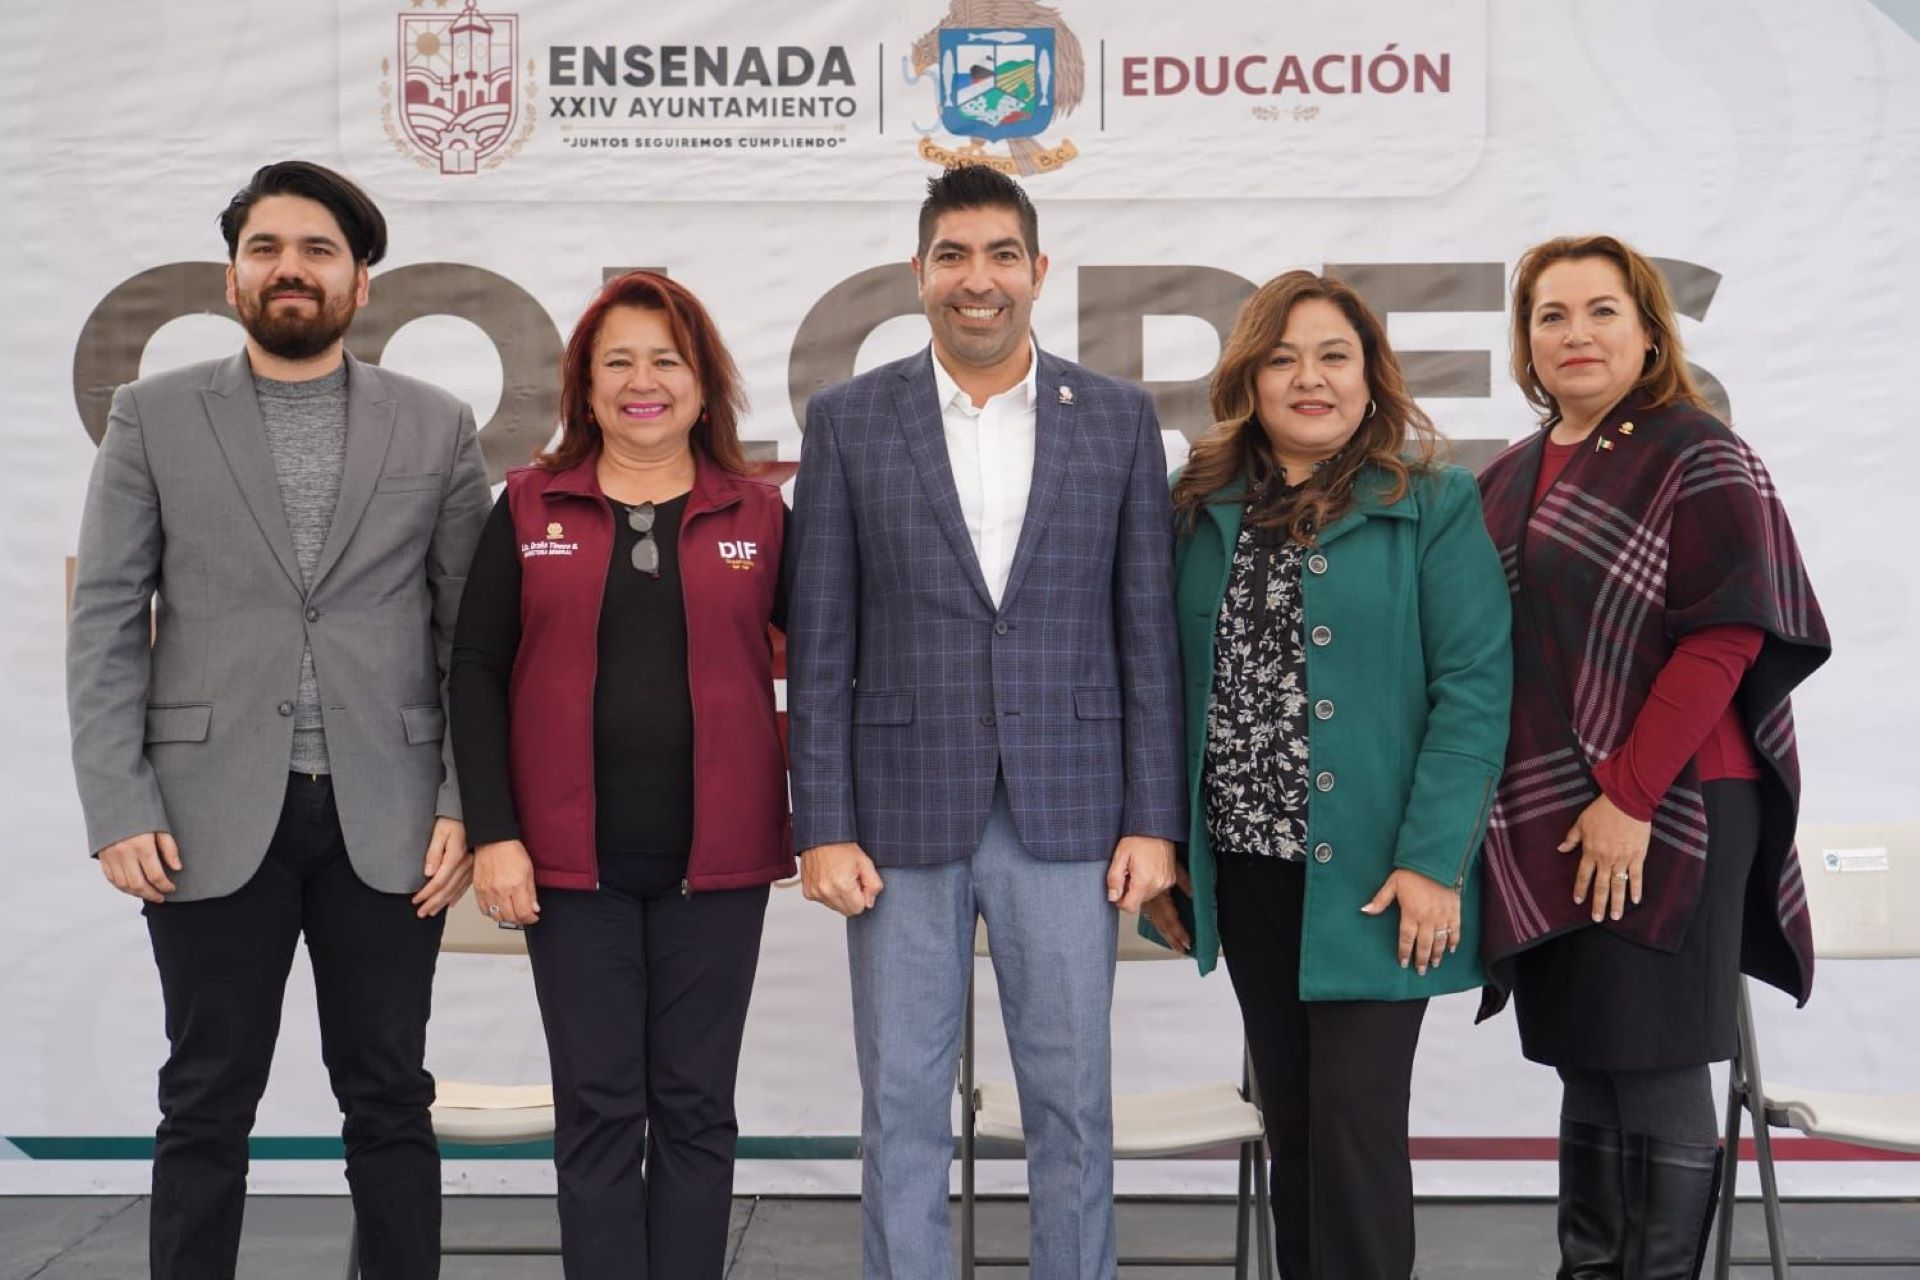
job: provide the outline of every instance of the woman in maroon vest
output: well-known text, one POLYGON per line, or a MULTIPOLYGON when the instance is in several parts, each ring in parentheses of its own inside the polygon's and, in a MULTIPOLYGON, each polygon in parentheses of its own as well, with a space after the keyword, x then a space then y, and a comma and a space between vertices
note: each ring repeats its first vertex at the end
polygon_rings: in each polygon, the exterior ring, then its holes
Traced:
POLYGON ((1704 1248, 1719 1165, 1708 1064, 1734 1054, 1741 967, 1804 1001, 1811 983, 1810 931, 1793 839, 1800 785, 1788 694, 1828 657, 1829 640, 1785 515, 1765 468, 1744 442, 1709 412, 1683 357, 1669 294, 1655 265, 1614 237, 1551 240, 1528 251, 1515 272, 1512 373, 1541 417, 1540 429, 1497 458, 1481 476, 1485 514, 1513 591, 1515 683, 1507 761, 1495 802, 1484 862, 1483 954, 1490 970, 1483 1017, 1514 996, 1524 1054, 1562 1075, 1559 1233, 1564 1280, 1695 1277, 1704 1248))
POLYGON ((780 576, 786 513, 777 489, 753 480, 737 436, 740 377, 705 308, 679 283, 637 271, 609 282, 579 320, 564 357, 561 438, 531 466, 511 471, 478 548, 461 607, 450 679, 454 736, 480 908, 504 924, 524 926, 553 1069, 561 1238, 568 1280, 608 1277, 700 1280, 722 1275, 737 1131, 733 1092, 770 882, 792 874, 783 749, 776 725, 770 628, 784 624, 780 576))

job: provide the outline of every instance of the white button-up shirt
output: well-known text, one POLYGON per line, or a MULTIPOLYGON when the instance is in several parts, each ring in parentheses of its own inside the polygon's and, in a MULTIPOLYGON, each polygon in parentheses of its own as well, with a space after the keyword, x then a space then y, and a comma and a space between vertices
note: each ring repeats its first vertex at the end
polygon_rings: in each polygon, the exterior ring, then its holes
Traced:
POLYGON ((948 452, 962 514, 992 600, 998 605, 1007 584, 1027 506, 1035 460, 1037 351, 1030 345, 1030 367, 1022 382, 976 407, 943 366, 936 351, 933 356, 934 374, 948 452))

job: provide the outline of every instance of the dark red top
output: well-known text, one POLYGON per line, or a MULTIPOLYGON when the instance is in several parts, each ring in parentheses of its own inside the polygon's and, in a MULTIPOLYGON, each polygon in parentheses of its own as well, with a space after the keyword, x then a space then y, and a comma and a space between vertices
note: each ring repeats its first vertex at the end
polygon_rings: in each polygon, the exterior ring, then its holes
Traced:
MULTIPOLYGON (((1766 634, 1752 625, 1704 627, 1681 637, 1656 679, 1625 743, 1594 770, 1596 782, 1617 807, 1638 821, 1650 821, 1659 802, 1689 759, 1695 760, 1700 781, 1760 778, 1759 763, 1732 699, 1743 677, 1761 650, 1766 634)), ((1588 442, 1563 446, 1547 439, 1532 502, 1536 508, 1570 461, 1588 442)))

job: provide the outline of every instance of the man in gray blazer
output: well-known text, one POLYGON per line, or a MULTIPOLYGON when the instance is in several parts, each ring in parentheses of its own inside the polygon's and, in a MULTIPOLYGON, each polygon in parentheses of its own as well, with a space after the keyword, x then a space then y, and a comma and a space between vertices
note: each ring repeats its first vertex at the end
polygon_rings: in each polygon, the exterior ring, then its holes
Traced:
POLYGON ((985 919, 1019 1089, 1030 1185, 1034 1280, 1106 1280, 1115 1270, 1109 1029, 1119 906, 1134 911, 1173 881, 1175 841, 1187 832, 1180 676, 1173 601, 1171 508, 1160 428, 1147 393, 1036 348, 1029 317, 1046 275, 1033 205, 1014 181, 984 167, 960 167, 930 181, 913 264, 932 333, 930 349, 822 391, 810 400, 794 507, 788 639, 793 820, 805 895, 847 916, 857 1055, 863 1091, 863 1269, 868 1280, 938 1280, 951 1274, 948 1217, 952 1090, 977 919, 985 919))
POLYGON ((118 388, 86 496, 69 625, 68 684, 74 765, 91 848, 113 886, 142 900, 162 988, 170 1055, 161 1070, 149 1242, 154 1278, 233 1276, 246 1187, 248 1137, 268 1075, 295 942, 304 934, 313 968, 324 1057, 339 1104, 364 1277, 414 1280, 439 1274, 439 1158, 428 1114, 435 1090, 422 1058, 443 911, 465 891, 471 874, 446 726, 444 683, 461 586, 491 500, 470 409, 442 390, 348 357, 341 341, 386 247, 385 220, 349 180, 317 166, 294 160, 262 167, 220 215, 229 251, 228 296, 246 332, 245 350, 227 359, 146 377, 118 388))

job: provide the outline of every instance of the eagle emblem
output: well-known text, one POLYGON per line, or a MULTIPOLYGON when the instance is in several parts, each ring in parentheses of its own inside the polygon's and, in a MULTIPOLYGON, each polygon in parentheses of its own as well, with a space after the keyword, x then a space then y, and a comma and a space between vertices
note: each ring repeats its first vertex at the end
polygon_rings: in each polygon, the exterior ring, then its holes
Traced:
POLYGON ((908 59, 908 83, 915 83, 935 72, 942 130, 965 142, 956 148, 938 146, 924 129, 919 149, 924 158, 943 165, 986 164, 1024 177, 1057 169, 1079 154, 1070 140, 1048 149, 1039 138, 1057 119, 1070 115, 1083 99, 1085 83, 1084 57, 1078 40, 1062 21, 1058 9, 1028 0, 952 0, 945 18, 915 41, 908 59), (989 152, 986 144, 1005 141, 1006 154, 989 152))

